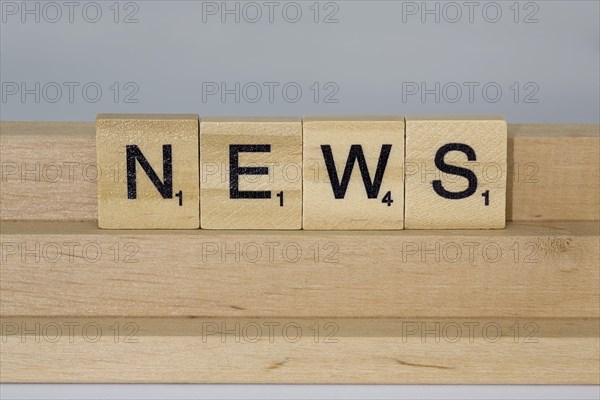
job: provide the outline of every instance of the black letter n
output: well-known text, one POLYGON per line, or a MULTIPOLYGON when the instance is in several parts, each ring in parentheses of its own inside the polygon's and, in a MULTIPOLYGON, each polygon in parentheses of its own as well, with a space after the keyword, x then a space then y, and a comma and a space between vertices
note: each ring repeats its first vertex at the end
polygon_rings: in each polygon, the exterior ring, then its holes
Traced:
POLYGON ((163 145, 163 180, 162 182, 137 145, 126 145, 127 189, 128 199, 137 199, 136 160, 140 165, 151 181, 163 198, 173 198, 172 158, 172 152, 171 145, 163 145))

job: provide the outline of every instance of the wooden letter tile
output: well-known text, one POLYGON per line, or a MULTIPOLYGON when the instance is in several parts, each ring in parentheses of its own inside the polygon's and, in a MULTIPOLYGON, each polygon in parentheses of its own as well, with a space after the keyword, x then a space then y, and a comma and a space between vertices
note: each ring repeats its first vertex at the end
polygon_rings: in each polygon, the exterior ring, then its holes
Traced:
POLYGON ((96 139, 97 163, 99 168, 98 181, 98 223, 100 228, 113 229, 199 229, 198 115, 153 115, 99 114, 96 121, 96 139))
POLYGON ((423 116, 406 118, 406 128, 405 225, 407 229, 468 229, 503 228, 505 224, 507 157, 507 125, 505 119, 499 116, 447 117, 431 117, 423 116))
POLYGON ((250 118, 201 118, 200 125, 201 217, 201 228, 206 229, 301 229, 302 196, 302 127, 300 118, 250 118))
POLYGON ((404 119, 398 116, 363 116, 333 117, 306 117, 303 121, 304 149, 303 154, 303 228, 318 230, 386 230, 403 229, 404 183, 404 119))

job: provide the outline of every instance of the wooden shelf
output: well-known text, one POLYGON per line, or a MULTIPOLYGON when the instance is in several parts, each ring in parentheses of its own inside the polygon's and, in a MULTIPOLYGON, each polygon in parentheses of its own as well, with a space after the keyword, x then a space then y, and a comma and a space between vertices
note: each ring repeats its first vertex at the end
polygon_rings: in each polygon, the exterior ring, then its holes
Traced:
POLYGON ((508 183, 508 224, 506 230, 388 231, 122 231, 98 230, 96 222, 95 144, 93 123, 0 122, 1 189, 0 194, 0 316, 2 331, 0 350, 0 381, 5 382, 76 382, 297 383, 600 384, 600 158, 599 125, 509 125, 509 164, 514 172, 508 183))

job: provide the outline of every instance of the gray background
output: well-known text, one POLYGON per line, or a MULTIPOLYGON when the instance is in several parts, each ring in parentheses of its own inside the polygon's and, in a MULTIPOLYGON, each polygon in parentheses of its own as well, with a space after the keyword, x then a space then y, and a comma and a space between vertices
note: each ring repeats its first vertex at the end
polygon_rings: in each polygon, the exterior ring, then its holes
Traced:
POLYGON ((255 385, 43 385, 29 384, 27 385, 3 385, 0 394, 3 400, 26 398, 31 399, 72 399, 76 400, 95 399, 187 399, 334 399, 415 399, 426 400, 459 399, 463 400, 480 399, 551 399, 594 400, 600 397, 598 386, 484 386, 458 385, 454 386, 442 385, 405 385, 401 386, 387 385, 255 385))
POLYGON ((221 1, 122 1, 116 8, 113 1, 100 2, 76 1, 72 9, 59 3, 2 1, 1 68, 3 120, 92 120, 99 112, 139 112, 194 113, 202 115, 292 115, 350 113, 381 114, 504 114, 510 122, 599 123, 599 90, 599 1, 519 1, 476 2, 466 7, 467 2, 419 1, 320 1, 302 1, 274 1, 272 16, 264 1, 251 2, 229 1, 224 8, 221 1))
MULTIPOLYGON (((2 85, 1 120, 92 120, 100 112, 196 113, 202 115, 286 115, 363 113, 370 114, 468 114, 491 113, 506 115, 510 122, 599 123, 600 30, 598 1, 520 1, 473 2, 467 7, 464 2, 350 1, 320 1, 274 1, 271 16, 265 2, 228 2, 227 8, 235 13, 223 13, 222 2, 182 1, 146 1, 98 2, 78 1, 70 8, 62 2, 2 2, 0 77, 2 85)), ((525 386, 514 387, 458 386, 326 386, 154 385, 150 386, 44 385, 2 385, 1 398, 101 398, 327 398, 598 398, 598 386, 561 387, 525 386)))

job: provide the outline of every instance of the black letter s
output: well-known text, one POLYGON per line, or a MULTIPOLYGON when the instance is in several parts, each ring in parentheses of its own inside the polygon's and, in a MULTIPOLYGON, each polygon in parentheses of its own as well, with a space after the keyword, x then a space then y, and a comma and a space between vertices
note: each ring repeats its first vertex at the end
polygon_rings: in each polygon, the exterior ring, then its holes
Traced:
POLYGON ((451 151, 460 151, 466 154, 468 161, 476 161, 476 154, 472 147, 462 143, 449 143, 439 148, 435 156, 435 164, 438 169, 443 172, 464 177, 468 180, 469 185, 464 191, 458 192, 451 192, 446 190, 442 185, 441 180, 434 180, 432 183, 434 191, 440 196, 447 199, 463 199, 472 195, 476 192, 478 183, 476 175, 471 170, 464 168, 446 164, 444 160, 445 155, 451 151))

